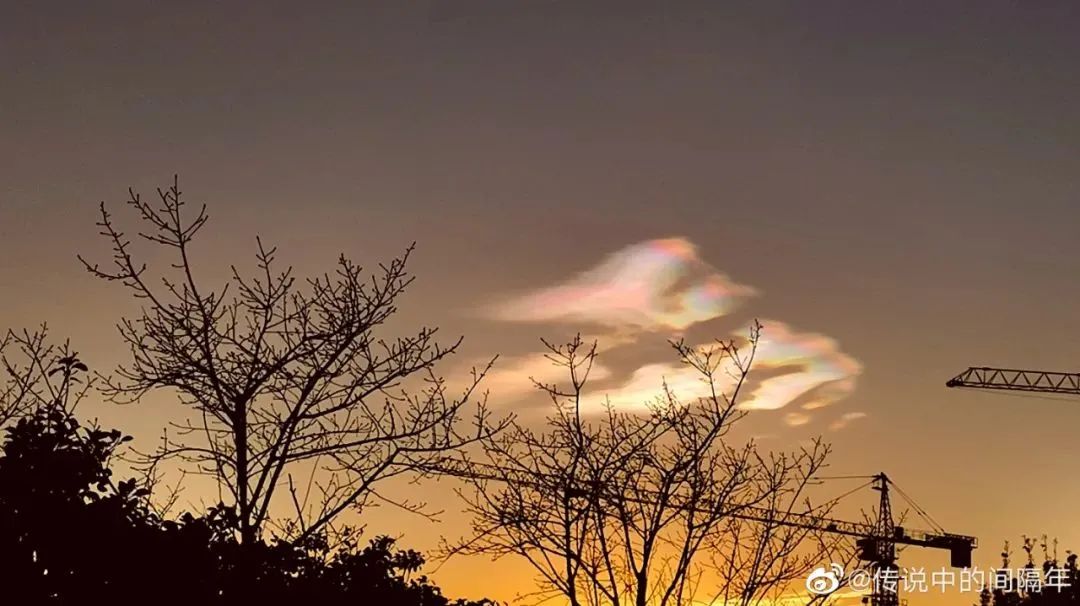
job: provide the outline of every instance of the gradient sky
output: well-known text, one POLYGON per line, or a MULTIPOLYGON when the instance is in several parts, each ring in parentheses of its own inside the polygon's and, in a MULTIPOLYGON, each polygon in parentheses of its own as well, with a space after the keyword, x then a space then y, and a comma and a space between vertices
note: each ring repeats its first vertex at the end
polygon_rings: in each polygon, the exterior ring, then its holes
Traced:
MULTIPOLYGON (((22 327, 48 320, 56 336, 71 336, 92 366, 108 369, 121 355, 112 323, 135 308, 121 292, 82 273, 74 253, 105 255, 93 224, 98 201, 122 202, 129 184, 149 192, 180 172, 182 190, 209 204, 212 218, 200 248, 210 278, 219 259, 246 263, 258 233, 304 274, 323 270, 340 251, 371 265, 418 241, 413 269, 419 278, 402 308, 403 322, 427 321, 468 339, 462 362, 497 352, 526 369, 540 337, 563 338, 590 321, 589 311, 539 318, 528 297, 560 296, 613 274, 647 243, 658 239, 694 247, 686 276, 715 275, 747 289, 732 307, 706 305, 694 338, 737 334, 757 316, 806 337, 813 363, 844 360, 852 382, 830 392, 828 407, 804 412, 796 405, 753 413, 767 445, 783 449, 820 433, 833 443, 835 473, 888 472, 948 529, 980 537, 979 563, 994 564, 1001 540, 1045 532, 1080 550, 1073 471, 1080 460, 1080 404, 944 389, 945 379, 974 364, 1077 370, 1080 283, 1080 7, 1068 2, 608 2, 460 0, 437 3, 118 3, 4 2, 0 16, 0 326, 22 327)), ((684 326, 670 317, 650 327, 623 317, 600 332, 627 348, 612 348, 612 386, 663 358, 656 345, 684 326)), ((506 594, 529 583, 528 575, 503 575, 497 591, 474 571, 487 563, 453 563, 435 576, 450 594, 506 594)), ((167 401, 120 409, 98 406, 92 412, 145 440, 161 426, 167 401)), ((452 519, 438 526, 379 512, 374 529, 406 532, 405 544, 421 547, 460 530, 452 519)), ((520 406, 509 386, 499 406, 520 406)))

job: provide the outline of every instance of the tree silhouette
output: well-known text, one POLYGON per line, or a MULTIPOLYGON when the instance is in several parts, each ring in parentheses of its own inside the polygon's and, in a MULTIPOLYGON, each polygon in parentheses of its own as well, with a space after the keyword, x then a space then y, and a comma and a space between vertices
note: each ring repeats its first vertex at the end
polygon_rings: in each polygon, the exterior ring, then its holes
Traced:
POLYGON ((138 515, 138 491, 132 481, 114 484, 106 464, 122 441, 120 433, 96 429, 84 430, 59 407, 47 407, 21 419, 9 429, 0 468, 0 542, 4 543, 2 568, 20 582, 8 584, 15 591, 67 601, 108 577, 105 568, 118 561, 111 552, 131 542, 116 535, 125 531, 129 517, 138 515))
POLYGON ((345 528, 340 541, 332 547, 322 532, 309 535, 303 542, 260 541, 242 545, 237 541, 238 518, 233 507, 217 506, 200 516, 185 514, 174 520, 163 519, 150 508, 149 490, 132 479, 116 481, 110 465, 129 438, 118 431, 83 426, 64 405, 67 392, 87 368, 76 357, 64 355, 57 366, 38 378, 61 376, 56 398, 28 411, 6 428, 0 456, 0 572, 5 580, 4 599, 14 604, 156 603, 195 604, 235 603, 238 598, 273 603, 308 603, 340 604, 373 603, 407 606, 480 606, 491 602, 450 601, 425 577, 415 575, 425 562, 417 552, 394 550, 394 539, 380 536, 361 549, 356 530, 345 528), (246 574, 253 563, 255 575, 246 574))
POLYGON ((1080 571, 1077 564, 1077 554, 1067 551, 1064 563, 1059 560, 1057 552, 1057 541, 1054 539, 1052 551, 1044 534, 1039 543, 1042 548, 1042 565, 1037 565, 1033 553, 1036 542, 1034 537, 1023 536, 1023 546, 1027 562, 1017 570, 1010 566, 1011 551, 1007 541, 1002 552, 1002 567, 993 572, 995 578, 987 579, 986 585, 980 593, 979 606, 1077 606, 1080 602, 1080 571))
POLYGON ((555 405, 541 432, 520 425, 483 441, 485 459, 460 462, 461 474, 470 480, 470 488, 461 492, 474 519, 471 536, 449 547, 449 552, 523 557, 538 574, 541 598, 562 597, 572 605, 680 605, 698 601, 749 605, 778 595, 826 557, 844 563, 853 551, 839 538, 765 521, 754 522, 732 516, 748 507, 758 507, 777 520, 792 512, 826 515, 828 507, 811 508, 803 493, 811 477, 822 467, 829 449, 819 442, 790 454, 761 454, 752 443, 736 446, 729 443, 731 428, 746 414, 736 406, 751 366, 760 326, 755 324, 747 347, 726 341, 701 349, 673 342, 677 357, 700 376, 709 395, 684 403, 666 386, 644 414, 606 409, 590 416, 583 408, 585 387, 596 356, 596 346, 577 338, 565 345, 547 344, 549 360, 568 371, 565 385, 536 384, 555 405))
POLYGON ((55 405, 69 411, 73 410, 93 386, 93 381, 86 377, 87 368, 78 358, 66 342, 59 345, 49 342, 47 326, 43 325, 37 330, 6 331, 0 339, 0 427, 5 427, 13 421, 23 417, 47 405, 55 405))
POLYGON ((175 179, 171 187, 158 191, 158 205, 145 202, 133 190, 127 203, 145 225, 137 240, 166 249, 175 262, 155 280, 133 254, 132 243, 116 225, 102 202, 99 228, 114 252, 110 270, 82 260, 93 275, 122 284, 144 305, 140 317, 122 321, 119 332, 130 348, 130 362, 104 381, 106 394, 117 400, 136 399, 155 388, 171 389, 196 416, 195 421, 180 425, 154 454, 155 463, 174 458, 217 480, 221 494, 235 507, 241 543, 255 543, 273 522, 275 536, 299 543, 322 532, 341 512, 380 500, 424 514, 424 504, 386 497, 376 488, 388 478, 435 469, 440 460, 496 433, 505 423, 493 421, 476 388, 487 368, 475 371, 468 386, 454 396, 434 367, 457 349, 460 340, 446 347, 435 341, 436 329, 422 328, 410 336, 384 340, 379 329, 396 311, 396 302, 413 280, 405 270, 408 252, 368 278, 360 267, 341 255, 334 271, 306 280, 297 280, 290 269, 276 270, 275 251, 258 242, 256 273, 246 276, 233 266, 231 280, 215 289, 200 282, 191 260, 191 243, 208 221, 205 206, 190 216, 175 179))

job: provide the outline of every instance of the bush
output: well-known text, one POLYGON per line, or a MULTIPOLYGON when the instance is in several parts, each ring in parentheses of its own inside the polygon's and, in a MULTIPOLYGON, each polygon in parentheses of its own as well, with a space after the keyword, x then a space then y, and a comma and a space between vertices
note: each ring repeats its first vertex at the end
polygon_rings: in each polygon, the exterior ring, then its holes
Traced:
POLYGON ((237 517, 232 509, 219 505, 200 515, 185 514, 174 520, 160 519, 149 505, 149 492, 132 480, 115 481, 109 465, 128 438, 117 431, 82 426, 74 416, 60 408, 46 406, 8 427, 0 456, 0 570, 3 574, 5 595, 12 604, 159 603, 194 604, 253 603, 385 604, 391 606, 478 606, 492 602, 451 601, 424 576, 415 576, 425 563, 421 553, 397 550, 394 538, 377 537, 361 549, 358 532, 347 528, 332 544, 325 535, 318 535, 298 545, 275 540, 242 545, 237 542, 237 517))

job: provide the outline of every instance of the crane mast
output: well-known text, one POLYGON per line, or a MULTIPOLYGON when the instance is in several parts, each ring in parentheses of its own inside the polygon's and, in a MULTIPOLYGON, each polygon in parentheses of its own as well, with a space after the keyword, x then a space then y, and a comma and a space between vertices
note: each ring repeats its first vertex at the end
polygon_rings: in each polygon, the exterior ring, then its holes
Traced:
MULTIPOLYGON (((875 559, 870 562, 870 570, 876 579, 885 578, 880 574, 885 571, 896 571, 897 575, 891 578, 899 578, 896 563, 896 547, 897 529, 892 514, 891 504, 889 498, 889 480, 885 473, 880 473, 875 479, 873 489, 880 492, 878 513, 878 517, 875 530, 878 536, 884 538, 873 541, 873 549, 871 554, 875 559)), ((875 583, 870 598, 870 603, 874 606, 897 606, 899 599, 897 591, 886 591, 879 583, 875 583)))

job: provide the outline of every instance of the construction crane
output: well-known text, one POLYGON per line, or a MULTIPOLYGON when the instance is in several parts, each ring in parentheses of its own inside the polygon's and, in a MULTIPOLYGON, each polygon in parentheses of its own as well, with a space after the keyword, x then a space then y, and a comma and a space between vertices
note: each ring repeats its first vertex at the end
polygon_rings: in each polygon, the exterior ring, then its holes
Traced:
MULTIPOLYGON (((950 555, 950 566, 957 568, 971 568, 972 552, 977 546, 976 537, 945 532, 928 514, 909 497, 883 472, 870 476, 846 476, 846 478, 870 478, 868 484, 879 493, 877 519, 872 522, 852 522, 804 513, 786 513, 759 507, 737 506, 724 514, 731 518, 855 537, 858 558, 867 563, 873 579, 880 579, 879 571, 894 571, 890 579, 899 580, 899 570, 897 566, 897 546, 912 546, 946 550, 950 555), (922 518, 932 526, 933 530, 916 530, 897 525, 892 514, 890 488, 894 489, 922 518)), ((545 480, 560 480, 523 472, 510 474, 493 472, 493 466, 471 462, 464 466, 441 464, 437 470, 439 474, 545 488, 552 488, 545 480)), ((899 591, 888 589, 875 581, 872 593, 862 601, 875 606, 899 606, 899 591)), ((566 486, 560 482, 560 490, 565 489, 570 497, 589 497, 603 491, 601 486, 566 486)), ((704 505, 693 503, 682 503, 676 505, 689 510, 705 512, 704 505)), ((626 499, 625 495, 610 495, 614 498, 626 499)))
POLYGON ((970 388, 1011 391, 1080 395, 1080 373, 1052 372, 1036 370, 1025 370, 983 367, 971 367, 946 382, 946 387, 957 388, 970 388))
MULTIPOLYGON (((881 579, 880 572, 893 571, 891 579, 899 580, 896 549, 897 545, 914 546, 946 550, 950 553, 950 566, 958 568, 970 568, 972 561, 972 551, 977 545, 976 537, 946 532, 926 515, 924 510, 912 501, 883 472, 872 476, 872 488, 880 493, 877 520, 872 523, 859 523, 837 520, 805 514, 789 514, 780 519, 757 511, 745 511, 733 514, 733 517, 825 532, 855 537, 859 559, 868 563, 870 570, 875 579, 881 579), (896 524, 892 514, 890 487, 895 489, 935 528, 931 531, 910 529, 896 524)), ((875 606, 897 606, 899 602, 899 592, 885 588, 875 581, 870 598, 863 601, 875 606)))

